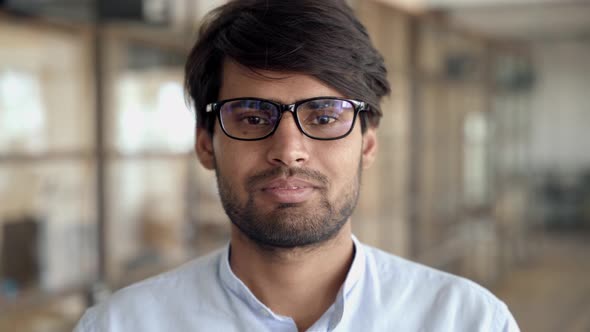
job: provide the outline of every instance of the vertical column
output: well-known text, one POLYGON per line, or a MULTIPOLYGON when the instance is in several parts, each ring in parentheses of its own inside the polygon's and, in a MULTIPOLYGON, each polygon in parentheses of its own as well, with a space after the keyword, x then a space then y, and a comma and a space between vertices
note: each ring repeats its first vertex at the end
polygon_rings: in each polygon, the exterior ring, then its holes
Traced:
POLYGON ((106 197, 107 187, 105 151, 105 116, 103 80, 104 66, 102 54, 103 50, 103 38, 101 28, 101 20, 99 8, 99 0, 95 0, 95 20, 93 34, 93 58, 95 98, 95 143, 96 177, 96 205, 98 257, 98 280, 99 285, 105 285, 107 278, 107 260, 108 250, 106 245, 107 241, 106 235, 108 230, 107 219, 107 202, 106 197))
POLYGON ((421 164, 420 148, 422 144, 421 139, 421 126, 419 88, 419 72, 418 68, 419 48, 419 20, 415 17, 410 17, 409 22, 408 55, 409 91, 408 112, 409 110, 408 123, 409 130, 408 149, 408 189, 407 210, 409 242, 409 253, 410 257, 417 257, 420 248, 419 225, 420 220, 418 215, 420 194, 419 189, 419 179, 420 173, 417 166, 421 164))

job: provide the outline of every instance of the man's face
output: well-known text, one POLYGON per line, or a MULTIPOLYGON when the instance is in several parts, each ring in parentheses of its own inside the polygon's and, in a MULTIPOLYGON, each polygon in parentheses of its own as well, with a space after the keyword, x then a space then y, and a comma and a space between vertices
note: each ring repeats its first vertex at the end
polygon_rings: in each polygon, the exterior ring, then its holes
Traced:
MULTIPOLYGON (((372 128, 361 134, 359 118, 351 134, 341 139, 329 141, 314 140, 300 132, 291 113, 286 112, 274 134, 266 139, 255 141, 241 141, 225 136, 217 121, 212 139, 205 130, 198 130, 196 148, 200 161, 205 167, 215 170, 222 204, 232 223, 243 233, 257 243, 264 246, 292 248, 320 243, 335 236, 349 218, 356 204, 360 183, 361 169, 370 166, 376 151, 376 137, 372 128)), ((257 97, 288 104, 304 99, 321 96, 343 97, 337 92, 311 76, 270 72, 261 72, 265 77, 229 61, 225 63, 219 100, 243 97, 257 97)))

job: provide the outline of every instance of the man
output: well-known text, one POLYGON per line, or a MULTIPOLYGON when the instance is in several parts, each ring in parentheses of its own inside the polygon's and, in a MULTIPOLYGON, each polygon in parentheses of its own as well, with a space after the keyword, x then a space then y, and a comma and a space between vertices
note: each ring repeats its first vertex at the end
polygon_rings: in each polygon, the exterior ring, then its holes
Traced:
POLYGON ((107 301, 88 311, 77 327, 78 331, 378 331, 519 331, 505 305, 484 289, 469 281, 407 261, 362 244, 351 233, 350 217, 357 202, 362 170, 370 166, 375 158, 377 146, 376 129, 381 116, 380 99, 390 91, 383 59, 372 46, 365 30, 342 0, 240 0, 231 2, 209 15, 186 64, 186 86, 197 112, 196 152, 202 165, 216 172, 220 196, 225 210, 232 224, 230 244, 221 250, 164 274, 119 291, 107 301))

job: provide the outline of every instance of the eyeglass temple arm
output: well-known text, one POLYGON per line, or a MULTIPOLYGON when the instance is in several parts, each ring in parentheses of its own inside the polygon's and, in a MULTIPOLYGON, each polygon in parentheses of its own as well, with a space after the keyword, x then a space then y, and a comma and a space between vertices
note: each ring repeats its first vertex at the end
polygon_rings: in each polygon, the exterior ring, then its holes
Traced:
POLYGON ((210 113, 214 111, 216 107, 216 103, 210 103, 206 105, 205 113, 210 113))

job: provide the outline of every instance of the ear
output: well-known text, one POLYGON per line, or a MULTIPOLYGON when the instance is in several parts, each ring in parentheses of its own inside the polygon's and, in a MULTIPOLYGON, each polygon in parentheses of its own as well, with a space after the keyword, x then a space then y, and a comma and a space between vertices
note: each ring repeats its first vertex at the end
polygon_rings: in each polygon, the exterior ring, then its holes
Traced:
POLYGON ((376 130, 375 128, 369 127, 363 135, 362 157, 362 165, 363 169, 368 169, 373 163, 376 157, 377 150, 378 148, 376 130))
POLYGON ((211 134, 204 128, 197 128, 196 132, 195 149, 198 158, 202 166, 207 169, 211 170, 215 169, 215 161, 213 145, 213 139, 211 134))

